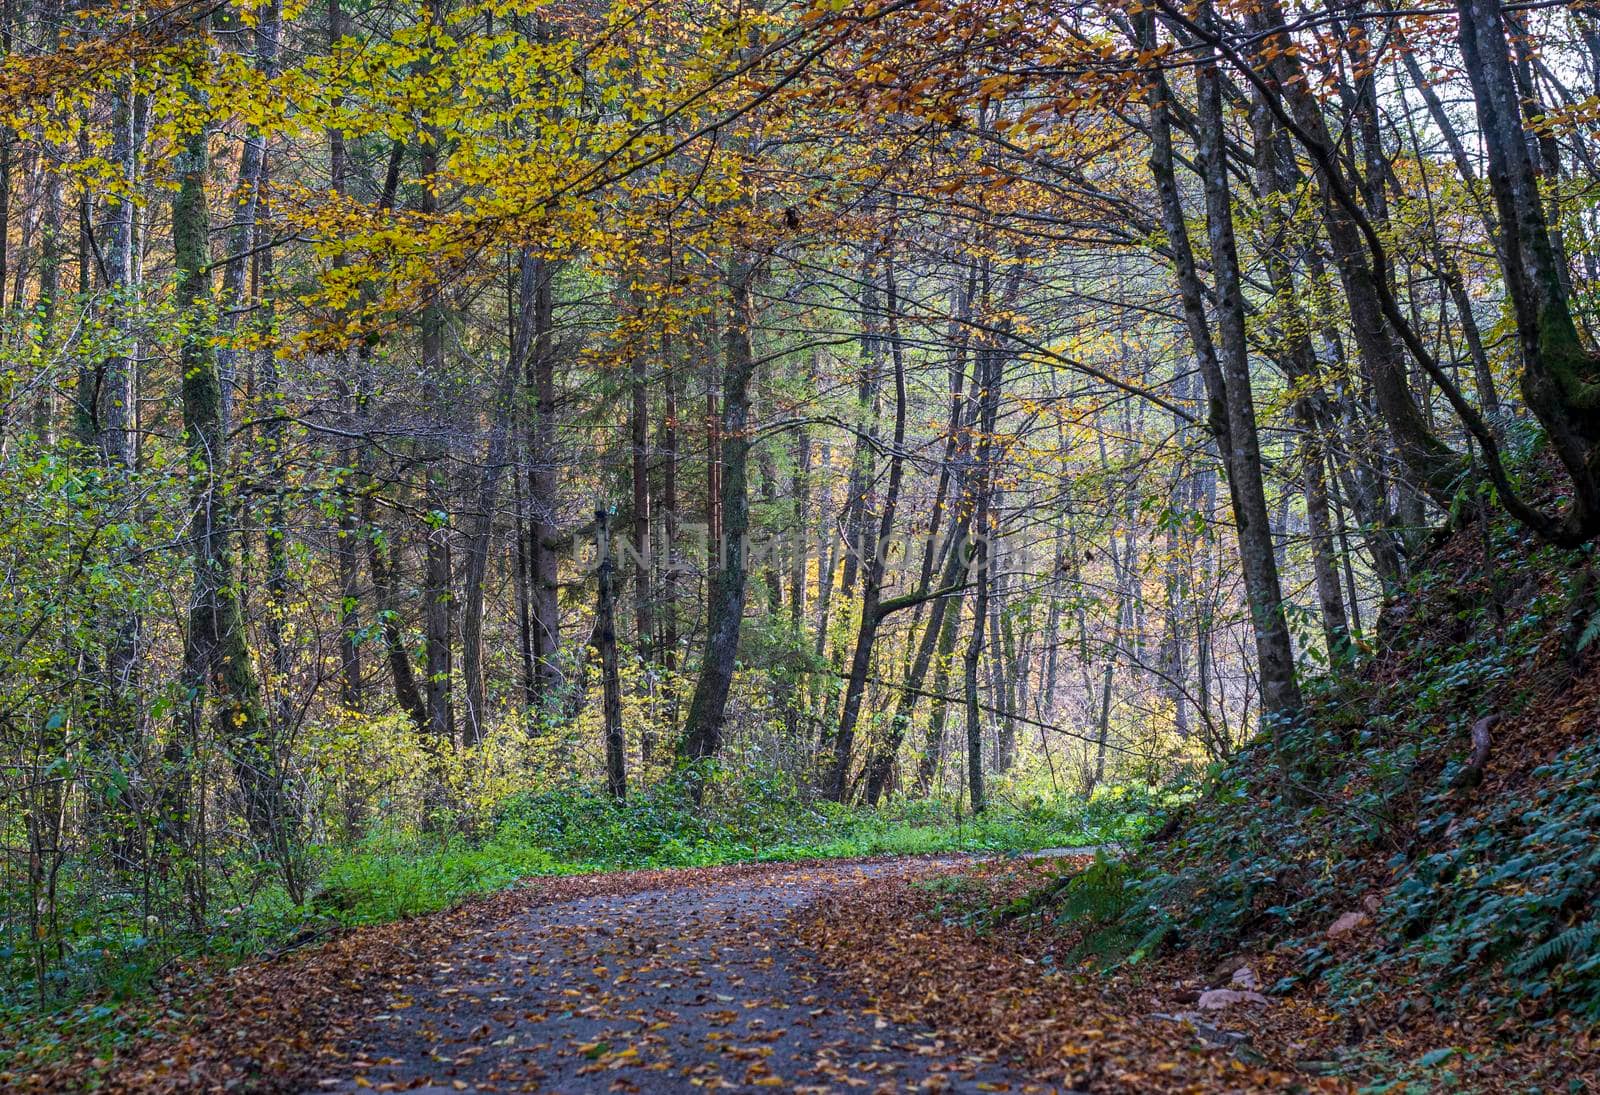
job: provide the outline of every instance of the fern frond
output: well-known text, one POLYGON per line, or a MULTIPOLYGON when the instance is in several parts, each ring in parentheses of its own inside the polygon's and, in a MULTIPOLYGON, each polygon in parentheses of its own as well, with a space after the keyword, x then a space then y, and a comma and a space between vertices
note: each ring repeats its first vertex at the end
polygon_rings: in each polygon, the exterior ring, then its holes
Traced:
POLYGON ((1519 976, 1531 973, 1559 963, 1585 958, 1595 953, 1600 942, 1600 922, 1590 921, 1566 928, 1508 963, 1505 967, 1509 973, 1519 976))

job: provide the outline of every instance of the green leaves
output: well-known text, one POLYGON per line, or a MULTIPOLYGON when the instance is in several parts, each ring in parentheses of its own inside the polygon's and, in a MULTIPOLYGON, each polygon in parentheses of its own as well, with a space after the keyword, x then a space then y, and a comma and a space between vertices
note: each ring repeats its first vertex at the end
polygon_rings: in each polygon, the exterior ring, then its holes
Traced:
POLYGON ((1600 610, 1592 615, 1583 629, 1575 646, 1576 652, 1583 652, 1600 634, 1600 610))

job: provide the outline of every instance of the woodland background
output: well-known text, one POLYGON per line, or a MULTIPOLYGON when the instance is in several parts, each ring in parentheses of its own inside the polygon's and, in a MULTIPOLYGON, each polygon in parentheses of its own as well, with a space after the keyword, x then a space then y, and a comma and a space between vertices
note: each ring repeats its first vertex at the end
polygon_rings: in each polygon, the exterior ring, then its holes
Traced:
POLYGON ((198 947, 255 947, 309 909, 375 918, 571 862, 692 862, 813 850, 1059 842, 1140 829, 1153 802, 1252 748, 1266 751, 1282 787, 1305 781, 1304 681, 1353 679, 1370 660, 1438 530, 1500 521, 1511 541, 1585 554, 1600 525, 1600 365, 1593 344, 1600 17, 1583 4, 1460 2, 1444 8, 1155 0, 1067 8, 1018 0, 365 3, 6 0, 0 37, 0 951, 7 1007, 69 998, 198 947))

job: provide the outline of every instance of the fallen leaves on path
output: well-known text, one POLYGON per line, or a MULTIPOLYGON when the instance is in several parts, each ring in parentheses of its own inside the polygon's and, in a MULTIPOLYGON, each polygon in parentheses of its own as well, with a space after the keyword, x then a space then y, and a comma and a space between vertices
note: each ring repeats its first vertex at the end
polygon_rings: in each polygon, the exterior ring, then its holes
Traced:
POLYGON ((756 864, 725 867, 638 871, 535 879, 514 889, 469 900, 456 908, 414 919, 344 931, 325 942, 200 979, 194 973, 174 977, 160 990, 162 998, 153 1031, 109 1066, 85 1052, 43 1071, 0 1079, 0 1088, 53 1093, 81 1089, 86 1076, 104 1073, 104 1090, 115 1092, 162 1092, 220 1090, 241 1087, 264 1091, 299 1091, 346 1061, 343 1042, 388 999, 388 984, 425 975, 438 955, 536 907, 593 897, 637 893, 665 887, 695 887, 770 876, 794 868, 782 865, 756 864))
POLYGON ((1108 976, 1058 966, 1081 936, 1075 929, 1028 922, 990 924, 980 933, 964 922, 973 910, 997 908, 1089 860, 995 863, 960 870, 961 884, 935 889, 905 877, 830 895, 797 924, 798 934, 847 989, 861 992, 888 1017, 933 1026, 954 1043, 1015 1054, 1040 1079, 1071 1090, 1105 1093, 1353 1091, 1357 1084, 1327 1073, 1377 1072, 1432 1086, 1485 1093, 1600 1090, 1600 1040, 1591 1026, 1564 1014, 1539 1031, 1494 1030, 1470 1018, 1434 1015, 1420 998, 1396 985, 1359 1014, 1340 1014, 1324 1004, 1315 978, 1288 996, 1257 997, 1258 988, 1301 972, 1295 952, 1283 950, 1215 962, 1190 949, 1108 976))
POLYGON ((1321 1007, 1313 992, 1264 997, 1259 993, 1292 970, 1292 954, 1255 954, 1203 968, 1191 951, 1108 977, 1060 968, 1075 939, 1070 930, 971 918, 1038 886, 1064 866, 1052 862, 966 863, 898 859, 856 864, 762 865, 549 878, 416 920, 362 929, 211 977, 176 978, 164 989, 153 1030, 113 1062, 78 1056, 37 1074, 0 1076, 0 1088, 39 1092, 82 1090, 92 1076, 113 1092, 243 1091, 667 1093, 723 1090, 819 1092, 1171 1092, 1350 1091, 1354 1085, 1328 1074, 1351 1047, 1392 1062, 1442 1062, 1483 1091, 1554 1090, 1558 1080, 1594 1075, 1588 1037, 1574 1028, 1561 1048, 1509 1045, 1471 1027, 1416 1014, 1377 1030, 1321 1007))
POLYGON ((785 917, 827 889, 875 888, 893 871, 927 871, 935 865, 905 858, 868 864, 755 865, 549 878, 414 920, 344 932, 325 942, 203 979, 173 979, 164 990, 155 1029, 113 1063, 75 1057, 45 1072, 0 1079, 0 1087, 49 1092, 77 1090, 94 1074, 113 1092, 373 1090, 623 1092, 780 1089, 792 1091, 1040 1091, 997 1066, 994 1053, 950 1048, 934 1030, 902 1030, 874 1011, 863 1012, 820 988, 786 949, 785 917))
POLYGON ((355 1095, 360 1090, 458 1090, 603 1095, 611 1092, 790 1091, 860 1091, 893 1095, 917 1092, 1047 1091, 985 1052, 957 1050, 930 1028, 898 1025, 820 981, 815 969, 788 947, 786 920, 826 891, 875 886, 891 874, 929 870, 921 861, 890 860, 858 865, 820 865, 698 888, 671 887, 633 895, 585 898, 506 919, 494 931, 440 953, 428 978, 406 981, 404 1001, 392 1001, 354 1037, 355 1075, 327 1079, 326 1089, 355 1095))
MULTIPOLYGON (((1334 1092, 1352 1090, 1344 1081, 1294 1072, 1292 1062, 1313 1056, 1336 1027, 1333 1015, 1308 1003, 1274 1001, 1266 1007, 1230 1009, 1226 1015, 1201 1021, 1184 1017, 1185 1002, 1199 1000, 1197 986, 1159 967, 1120 977, 1085 976, 1057 968, 1051 943, 1035 934, 1001 931, 982 935, 938 911, 939 896, 907 879, 892 879, 880 885, 830 894, 798 927, 799 937, 849 986, 865 993, 885 1014, 899 1021, 928 1023, 957 1044, 995 1049, 1022 1057, 1041 1079, 1069 1089, 1139 1093, 1302 1090, 1334 1092)), ((1060 864, 1038 862, 987 868, 975 884, 989 903, 1027 890, 1060 869, 1060 864)))

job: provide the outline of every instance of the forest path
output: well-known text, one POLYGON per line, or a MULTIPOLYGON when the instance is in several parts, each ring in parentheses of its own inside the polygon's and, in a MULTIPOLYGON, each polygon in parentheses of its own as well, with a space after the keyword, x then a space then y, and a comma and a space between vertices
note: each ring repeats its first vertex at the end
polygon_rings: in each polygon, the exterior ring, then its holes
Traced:
POLYGON ((356 1031, 348 1047, 357 1053, 354 1077, 312 1090, 627 1092, 756 1091, 1022 1091, 1030 1085, 1000 1062, 961 1053, 929 1029, 893 1024, 826 979, 810 956, 789 943, 788 918, 833 890, 872 885, 876 878, 951 866, 956 860, 891 859, 798 867, 626 894, 584 897, 521 911, 476 938, 459 942, 433 959, 431 973, 403 985, 356 1031))

